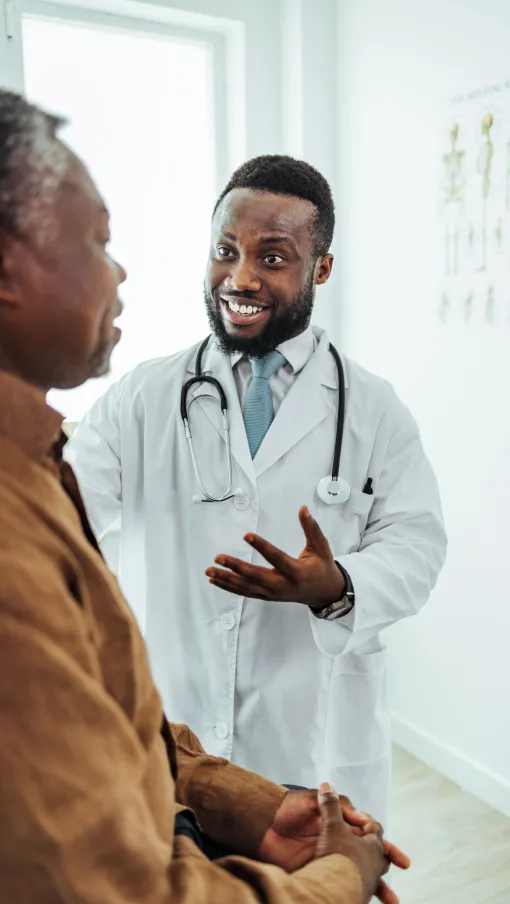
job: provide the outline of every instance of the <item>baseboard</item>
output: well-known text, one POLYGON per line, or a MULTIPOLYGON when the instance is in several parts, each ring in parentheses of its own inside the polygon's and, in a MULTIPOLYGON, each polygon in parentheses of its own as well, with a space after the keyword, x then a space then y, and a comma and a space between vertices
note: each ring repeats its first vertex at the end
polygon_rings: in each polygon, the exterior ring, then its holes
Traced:
POLYGON ((398 745, 447 778, 510 818, 510 782, 506 779, 467 757, 464 753, 447 744, 428 732, 402 718, 398 713, 392 712, 393 741, 398 745))

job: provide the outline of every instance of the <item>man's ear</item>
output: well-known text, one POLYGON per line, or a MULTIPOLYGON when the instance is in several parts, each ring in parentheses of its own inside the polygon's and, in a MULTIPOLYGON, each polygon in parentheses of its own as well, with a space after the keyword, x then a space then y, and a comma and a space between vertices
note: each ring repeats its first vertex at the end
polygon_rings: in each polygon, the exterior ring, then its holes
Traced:
POLYGON ((318 261, 316 275, 316 284, 319 285, 326 283, 330 276, 333 267, 334 259, 333 254, 326 254, 318 261))
POLYGON ((19 270, 19 262, 21 249, 19 240, 4 230, 0 228, 0 305, 9 305, 9 307, 17 307, 21 300, 21 290, 18 276, 19 270))
POLYGON ((19 242, 8 233, 0 229, 0 306, 4 306, 17 307, 21 299, 21 293, 18 277, 19 242))

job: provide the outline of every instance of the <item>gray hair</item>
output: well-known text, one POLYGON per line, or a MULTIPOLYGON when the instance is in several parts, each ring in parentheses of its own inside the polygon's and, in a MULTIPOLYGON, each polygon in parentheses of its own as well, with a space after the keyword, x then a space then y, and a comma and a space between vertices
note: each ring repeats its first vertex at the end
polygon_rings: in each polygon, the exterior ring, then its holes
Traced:
POLYGON ((17 94, 0 90, 0 228, 14 235, 29 235, 40 244, 49 238, 53 220, 52 212, 62 180, 69 166, 69 151, 58 139, 57 134, 64 121, 39 109, 17 94))

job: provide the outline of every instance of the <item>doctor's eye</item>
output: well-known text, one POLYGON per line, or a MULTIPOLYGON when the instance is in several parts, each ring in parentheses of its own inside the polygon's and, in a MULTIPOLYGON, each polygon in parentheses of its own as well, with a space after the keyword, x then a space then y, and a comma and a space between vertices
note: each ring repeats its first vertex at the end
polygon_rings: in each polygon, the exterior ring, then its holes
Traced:
POLYGON ((219 245, 216 249, 219 256, 223 258, 227 258, 232 255, 232 251, 227 246, 219 245))
POLYGON ((284 259, 281 255, 275 254, 269 254, 264 257, 263 261, 271 265, 276 265, 282 263, 284 259))

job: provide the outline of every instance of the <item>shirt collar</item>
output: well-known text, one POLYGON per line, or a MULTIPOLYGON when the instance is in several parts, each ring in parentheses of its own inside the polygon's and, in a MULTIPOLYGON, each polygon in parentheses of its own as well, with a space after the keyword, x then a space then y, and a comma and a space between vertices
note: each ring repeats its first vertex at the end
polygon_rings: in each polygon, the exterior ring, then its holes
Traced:
POLYGON ((50 458, 59 460, 65 440, 61 428, 63 417, 47 405, 44 395, 35 388, 16 377, 0 369, 0 436, 4 436, 19 447, 28 456, 41 462, 50 458))
MULTIPOLYGON (((315 350, 316 344, 316 339, 310 324, 306 330, 295 337, 280 344, 277 348, 285 358, 291 368, 293 374, 296 375, 305 367, 315 350)), ((245 356, 241 353, 237 353, 231 357, 231 364, 233 369, 245 356)))

